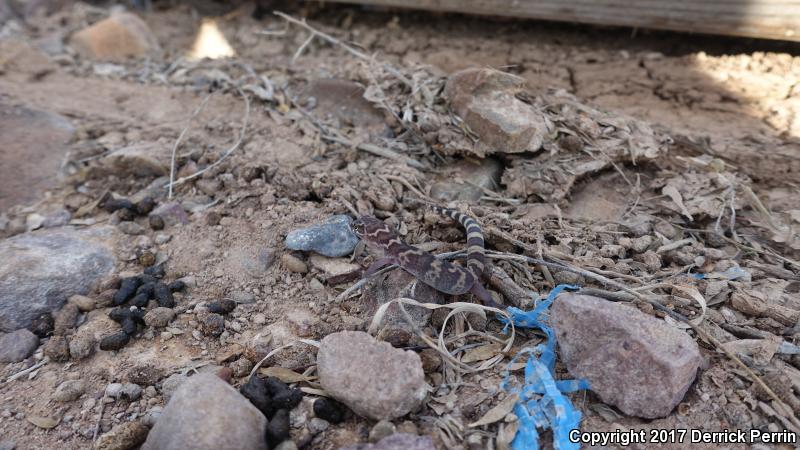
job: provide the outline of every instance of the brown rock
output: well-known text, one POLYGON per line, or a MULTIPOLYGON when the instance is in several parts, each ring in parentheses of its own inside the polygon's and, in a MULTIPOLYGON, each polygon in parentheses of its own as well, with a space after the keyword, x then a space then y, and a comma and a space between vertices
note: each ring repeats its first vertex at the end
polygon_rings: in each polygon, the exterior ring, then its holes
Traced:
POLYGON ((70 43, 76 50, 85 56, 94 59, 123 60, 130 57, 142 57, 149 54, 157 54, 160 50, 160 46, 148 26, 136 15, 129 13, 120 13, 112 16, 79 31, 72 36, 70 43))
POLYGON ((149 430, 146 426, 139 422, 135 421, 121 424, 115 427, 107 433, 99 437, 95 446, 95 450, 127 450, 136 448, 146 440, 149 430))
POLYGON ((524 79, 517 76, 492 69, 474 68, 460 71, 450 76, 445 87, 445 95, 454 111, 480 138, 480 144, 477 153, 513 153, 536 150, 541 146, 546 131, 543 117, 530 106, 514 96, 524 88, 524 79))
POLYGON ((54 317, 54 334, 58 335, 60 334, 64 334, 75 326, 78 316, 80 312, 78 306, 73 303, 66 303, 54 317))
POLYGON ((694 380, 702 359, 697 344, 684 332, 634 308, 587 295, 564 294, 557 298, 552 308, 552 319, 562 357, 570 373, 577 378, 585 378, 604 402, 614 405, 626 414, 650 419, 667 416, 681 400, 694 380))
POLYGON ((65 362, 70 359, 69 344, 64 336, 57 335, 50 338, 50 340, 44 345, 44 354, 52 360, 58 362, 65 362))
POLYGON ((95 300, 89 297, 81 295, 73 295, 68 299, 68 303, 71 303, 76 305, 80 311, 85 312, 91 311, 95 309, 96 305, 95 300))

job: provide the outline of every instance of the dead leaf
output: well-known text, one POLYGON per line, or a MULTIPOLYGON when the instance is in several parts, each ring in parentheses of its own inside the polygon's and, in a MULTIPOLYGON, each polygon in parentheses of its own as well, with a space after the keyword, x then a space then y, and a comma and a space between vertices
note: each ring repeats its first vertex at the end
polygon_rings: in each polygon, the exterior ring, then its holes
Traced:
POLYGON ((669 196, 672 201, 678 206, 682 214, 688 218, 689 220, 693 220, 693 218, 687 209, 683 202, 682 196, 675 187, 671 185, 667 185, 662 188, 662 194, 669 196))
POLYGON ((312 376, 307 376, 293 371, 289 369, 277 366, 273 366, 271 367, 263 368, 259 369, 259 374, 265 376, 269 376, 277 378, 286 384, 301 382, 306 382, 315 380, 318 377, 312 376))
POLYGON ((487 360, 493 357, 502 351, 503 344, 493 343, 469 349, 470 350, 465 351, 461 359, 462 363, 469 363, 487 360))
POLYGON ((511 394, 491 409, 479 420, 468 425, 470 427, 477 427, 497 422, 504 419, 513 409, 520 397, 516 394, 511 394))
POLYGON ((60 422, 60 418, 56 419, 48 417, 36 416, 28 416, 27 419, 29 422, 40 428, 47 429, 51 429, 57 426, 60 422))
POLYGON ((502 424, 499 429, 497 437, 497 450, 511 450, 511 443, 514 439, 516 435, 519 428, 519 421, 515 421, 507 424, 502 424))

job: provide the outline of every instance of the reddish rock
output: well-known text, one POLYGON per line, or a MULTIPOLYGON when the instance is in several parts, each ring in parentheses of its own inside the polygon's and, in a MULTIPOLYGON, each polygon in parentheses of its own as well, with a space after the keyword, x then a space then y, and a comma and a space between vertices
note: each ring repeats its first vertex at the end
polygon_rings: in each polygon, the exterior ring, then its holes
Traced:
POLYGON ((586 295, 564 294, 555 299, 552 309, 552 323, 555 330, 562 358, 572 376, 587 379, 591 387, 604 402, 614 405, 626 414, 649 419, 664 417, 681 401, 694 380, 702 359, 697 345, 688 334, 635 308, 586 295))
POLYGON ((541 146, 546 130, 544 123, 544 117, 531 106, 516 98, 516 94, 522 91, 525 80, 514 75, 491 69, 472 68, 459 71, 450 76, 445 87, 445 95, 454 111, 480 139, 480 145, 473 150, 481 156, 485 153, 514 153, 537 150, 541 146))
POLYGON ((76 50, 85 56, 93 59, 122 60, 131 57, 141 57, 158 53, 160 49, 158 42, 147 25, 136 15, 129 13, 120 13, 112 16, 79 31, 72 36, 70 43, 76 50))

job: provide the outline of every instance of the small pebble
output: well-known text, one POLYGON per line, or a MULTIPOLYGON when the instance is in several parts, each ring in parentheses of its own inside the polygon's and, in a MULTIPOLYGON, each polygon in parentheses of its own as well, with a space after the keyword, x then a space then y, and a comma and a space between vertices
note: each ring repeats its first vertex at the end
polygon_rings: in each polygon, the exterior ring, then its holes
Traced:
POLYGON ((346 215, 336 215, 324 222, 310 227, 294 230, 287 234, 285 241, 286 246, 293 250, 313 251, 324 256, 339 257, 351 254, 359 240, 353 233, 351 229, 352 219, 346 215))
POLYGON ((369 434, 368 440, 373 443, 377 442, 386 437, 396 432, 396 428, 394 424, 389 421, 385 420, 381 420, 376 423, 370 431, 369 434))
POLYGON ((157 215, 150 215, 148 219, 149 224, 152 230, 162 230, 165 226, 165 222, 163 218, 161 216, 157 215))
POLYGON ((207 336, 220 336, 225 329, 224 319, 221 315, 214 313, 204 313, 200 319, 200 331, 207 336))
POLYGON ((108 432, 99 437, 94 447, 97 450, 126 450, 136 448, 145 442, 149 431, 147 427, 138 421, 128 422, 116 426, 108 432))
POLYGON ((85 382, 82 380, 67 380, 60 384, 56 389, 52 397, 57 401, 62 402, 68 402, 76 400, 85 392, 86 388, 85 382))
POLYGON ((325 431, 329 426, 329 422, 320 418, 315 417, 310 420, 307 425, 308 430, 313 434, 318 434, 325 431))
POLYGON ((122 221, 117 226, 123 234, 134 235, 140 235, 144 233, 144 228, 136 222, 130 221, 122 221))
POLYGON ((173 309, 165 307, 157 307, 145 313, 144 320, 146 325, 155 328, 162 328, 167 326, 175 317, 175 312, 173 309))
POLYGON ((292 272, 299 273, 308 273, 308 268, 305 262, 296 257, 288 253, 281 256, 281 261, 282 265, 288 270, 292 272))
POLYGON ((167 243, 171 240, 172 236, 168 234, 162 233, 158 233, 157 235, 156 233, 154 240, 155 244, 160 245, 166 244, 167 243))
POLYGON ((81 295, 72 295, 67 301, 76 305, 80 311, 84 312, 88 312, 94 310, 96 306, 95 300, 89 297, 81 295))

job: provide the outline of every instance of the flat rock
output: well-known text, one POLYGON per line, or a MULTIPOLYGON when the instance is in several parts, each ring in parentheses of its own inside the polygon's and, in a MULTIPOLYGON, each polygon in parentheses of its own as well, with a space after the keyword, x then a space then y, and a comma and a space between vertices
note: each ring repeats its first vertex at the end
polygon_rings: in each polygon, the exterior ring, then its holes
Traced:
POLYGON ((180 386, 170 399, 156 424, 150 432, 141 450, 169 449, 174 450, 215 450, 223 448, 234 448, 244 450, 267 450, 265 438, 267 419, 260 411, 228 384, 215 375, 201 373, 191 377, 180 386))
POLYGON ((524 84, 524 79, 508 73, 486 68, 471 68, 454 73, 448 79, 444 92, 456 114, 479 136, 480 143, 474 150, 480 157, 485 153, 517 153, 527 151, 535 151, 541 147, 546 131, 544 124, 544 117, 529 105, 516 98, 516 94, 522 91, 524 84))
POLYGON ((436 448, 430 436, 422 436, 406 433, 395 433, 386 437, 375 443, 362 443, 351 445, 346 447, 342 447, 338 450, 435 450, 436 448))
POLYGON ((694 380, 702 359, 698 346, 688 334, 632 307, 585 295, 565 294, 558 297, 552 307, 552 323, 555 330, 562 358, 572 376, 587 379, 591 387, 604 402, 614 405, 626 414, 649 419, 664 417, 681 401, 694 380))
POLYGON ((358 414, 373 420, 392 419, 400 417, 419 407, 425 398, 427 393, 421 361, 416 353, 393 348, 389 343, 378 341, 367 333, 361 332, 344 331, 328 335, 322 340, 317 356, 318 372, 323 389, 358 414))
POLYGON ((146 55, 156 55, 160 50, 159 43, 147 25, 136 15, 129 13, 119 13, 111 16, 77 32, 72 36, 70 43, 78 52, 89 58, 105 60, 123 60, 130 57, 142 57, 146 55))
MULTIPOLYGON (((0 104, 0 146, 3 150, 0 154, 0 212, 14 205, 34 201, 46 190, 56 183, 62 162, 69 148, 66 144, 71 140, 75 133, 75 129, 67 119, 54 113, 0 104)), ((5 53, 1 47, 0 52, 9 60, 19 61, 17 56, 12 53, 5 53)))
POLYGON ((110 250, 113 246, 108 242, 114 235, 108 226, 79 231, 69 228, 61 228, 19 235, 0 242, 0 331, 9 331, 29 327, 36 316, 58 310, 70 296, 77 294, 85 295, 97 281, 108 275, 114 268, 116 259, 110 250))
POLYGON ((53 395, 54 399, 60 402, 69 402, 78 399, 86 390, 86 383, 82 380, 68 380, 61 383, 56 389, 53 395))
POLYGON ((336 215, 323 222, 306 228, 293 230, 287 234, 285 241, 286 246, 292 250, 313 251, 324 256, 339 257, 351 254, 358 242, 358 238, 353 233, 350 227, 352 220, 348 215, 336 215))
POLYGON ((35 351, 39 344, 39 338, 27 329, 22 329, 6 334, 0 335, 0 363, 14 363, 22 361, 30 356, 35 351))
POLYGON ((132 146, 114 152, 103 158, 102 162, 111 172, 119 176, 162 176, 168 173, 168 161, 161 148, 157 146, 146 147, 144 146, 132 146))
POLYGON ((379 133, 387 129, 383 115, 375 106, 364 98, 364 87, 352 81, 336 79, 318 79, 311 82, 307 88, 301 93, 301 101, 309 105, 311 113, 323 120, 335 119, 339 121, 341 126, 354 126, 358 129, 365 129, 372 134, 379 133))
POLYGON ((348 258, 332 258, 319 255, 311 255, 307 261, 315 268, 323 273, 326 281, 333 284, 338 284, 339 280, 348 279, 356 279, 360 276, 361 268, 359 265, 351 263, 348 258))

